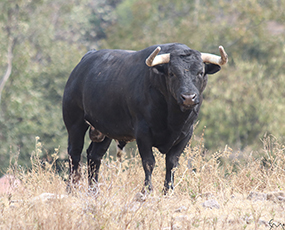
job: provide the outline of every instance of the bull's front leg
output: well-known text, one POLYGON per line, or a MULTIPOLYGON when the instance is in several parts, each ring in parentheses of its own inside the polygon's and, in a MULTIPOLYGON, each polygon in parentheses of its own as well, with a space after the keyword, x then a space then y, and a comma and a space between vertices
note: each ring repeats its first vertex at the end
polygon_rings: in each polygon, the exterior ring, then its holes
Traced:
POLYGON ((173 190, 174 186, 174 170, 178 165, 179 157, 181 154, 181 153, 179 154, 172 154, 174 155, 168 154, 166 156, 166 173, 164 185, 163 191, 165 195, 166 195, 170 188, 171 189, 173 190))
POLYGON ((155 159, 153 155, 152 147, 150 139, 146 133, 144 134, 142 138, 138 137, 137 138, 137 142, 138 148, 142 161, 142 163, 145 174, 144 186, 142 190, 142 193, 150 192, 154 189, 153 188, 151 180, 152 174, 155 164, 155 159), (147 189, 148 191, 145 190, 147 189))
POLYGON ((171 148, 166 154, 166 174, 165 178, 164 187, 163 191, 165 195, 166 195, 169 190, 174 188, 174 170, 177 166, 178 167, 179 158, 190 139, 192 135, 192 129, 191 132, 176 145, 171 148))
POLYGON ((155 164, 155 159, 152 153, 148 155, 150 156, 144 157, 142 157, 142 161, 143 167, 145 174, 144 188, 142 190, 143 194, 144 193, 146 192, 145 188, 146 189, 151 192, 153 189, 152 181, 151 180, 152 174, 155 164))

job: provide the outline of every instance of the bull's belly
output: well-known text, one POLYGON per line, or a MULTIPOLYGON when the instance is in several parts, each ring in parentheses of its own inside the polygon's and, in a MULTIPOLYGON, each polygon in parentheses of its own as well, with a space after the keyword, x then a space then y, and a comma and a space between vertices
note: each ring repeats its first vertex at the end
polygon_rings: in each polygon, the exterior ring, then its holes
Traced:
MULTIPOLYGON (((124 119, 120 122, 116 121, 112 123, 110 118, 108 122, 101 123, 97 120, 92 120, 91 122, 87 122, 91 127, 94 131, 93 132, 94 136, 100 141, 103 141, 102 136, 117 140, 119 141, 128 142, 134 141, 136 139, 135 132, 135 128, 130 121, 132 119, 126 120, 124 119), (91 124, 92 121, 92 126, 91 124)), ((157 148, 161 153, 167 153, 172 147, 176 145, 182 140, 187 137, 191 127, 183 127, 180 129, 174 130, 170 130, 164 127, 158 126, 153 126, 150 131, 152 138, 152 146, 157 148)), ((92 140, 92 134, 91 132, 90 137, 91 140, 97 142, 97 139, 92 140)))
MULTIPOLYGON (((106 137, 127 143, 131 142, 135 140, 135 137, 131 135, 114 132, 107 132, 103 133, 99 130, 95 129, 94 127, 90 125, 89 136, 92 142, 102 142, 105 138, 106 137)), ((170 134, 169 135, 165 134, 158 137, 157 138, 153 137, 153 147, 155 147, 163 154, 165 154, 169 152, 173 147, 174 146, 180 143, 180 141, 184 139, 185 135, 181 134, 180 136, 174 136, 170 134)))
POLYGON ((94 142, 99 142, 103 141, 105 137, 107 137, 111 139, 114 139, 119 141, 130 142, 135 140, 135 135, 134 137, 133 129, 125 126, 121 127, 120 128, 117 124, 113 125, 109 125, 111 124, 109 123, 105 125, 101 125, 95 122, 95 123, 94 127, 90 122, 86 120, 87 124, 90 126, 89 135, 90 139, 94 142))
POLYGON ((108 136, 106 137, 116 140, 126 142, 126 143, 134 141, 136 139, 132 136, 122 135, 114 135, 110 134, 105 136, 108 136))

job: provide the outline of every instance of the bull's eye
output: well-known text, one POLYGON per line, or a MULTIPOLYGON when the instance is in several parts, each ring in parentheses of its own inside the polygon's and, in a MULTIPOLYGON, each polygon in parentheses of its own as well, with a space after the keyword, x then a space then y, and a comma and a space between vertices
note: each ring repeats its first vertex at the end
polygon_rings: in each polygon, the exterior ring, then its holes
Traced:
POLYGON ((204 75, 204 73, 202 71, 198 73, 198 77, 201 77, 201 79, 204 75))

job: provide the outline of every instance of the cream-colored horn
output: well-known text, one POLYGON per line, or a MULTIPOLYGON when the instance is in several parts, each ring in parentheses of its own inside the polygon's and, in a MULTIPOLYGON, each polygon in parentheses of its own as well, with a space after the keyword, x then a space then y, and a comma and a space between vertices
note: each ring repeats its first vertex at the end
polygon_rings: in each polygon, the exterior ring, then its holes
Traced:
POLYGON ((201 57, 203 61, 203 62, 208 63, 210 63, 222 66, 223 65, 227 63, 228 61, 228 56, 223 47, 224 46, 219 46, 219 48, 221 56, 218 56, 213 54, 205 53, 201 53, 201 57))
POLYGON ((145 62, 147 66, 151 67, 154 66, 161 64, 169 63, 170 59, 170 53, 165 54, 157 55, 160 51, 161 49, 162 48, 158 46, 149 56, 146 60, 145 62))

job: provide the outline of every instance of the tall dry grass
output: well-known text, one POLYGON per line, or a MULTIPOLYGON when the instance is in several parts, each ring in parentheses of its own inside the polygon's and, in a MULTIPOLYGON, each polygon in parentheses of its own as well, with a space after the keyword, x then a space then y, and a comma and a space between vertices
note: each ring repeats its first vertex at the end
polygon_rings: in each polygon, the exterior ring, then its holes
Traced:
POLYGON ((264 146, 259 152, 251 152, 237 153, 228 147, 212 155, 206 154, 202 143, 187 148, 180 160, 180 164, 175 173, 175 190, 163 197, 162 188, 165 174, 164 155, 155 151, 156 165, 153 175, 154 192, 145 196, 139 193, 143 185, 144 175, 139 156, 127 159, 120 162, 107 155, 102 161, 98 189, 87 191, 87 173, 86 164, 82 163, 82 181, 71 195, 66 193, 67 166, 64 167, 65 173, 58 175, 55 170, 54 164, 57 158, 57 153, 52 155, 52 162, 42 162, 37 155, 41 150, 40 142, 37 142, 36 149, 31 159, 33 164, 32 170, 24 171, 16 163, 11 165, 8 173, 21 181, 20 185, 10 193, 3 194, 0 201, 0 229, 166 229, 280 229, 285 228, 285 196, 283 192, 285 188, 285 163, 284 146, 276 141, 273 137, 269 136, 263 140, 264 146))

